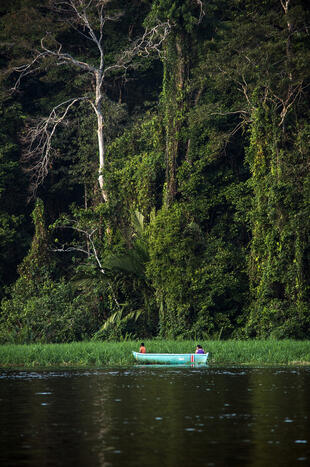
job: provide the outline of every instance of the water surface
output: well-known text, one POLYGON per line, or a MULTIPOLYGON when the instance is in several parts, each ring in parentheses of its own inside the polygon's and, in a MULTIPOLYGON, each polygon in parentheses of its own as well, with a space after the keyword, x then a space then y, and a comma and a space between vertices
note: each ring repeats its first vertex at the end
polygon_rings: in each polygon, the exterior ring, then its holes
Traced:
POLYGON ((310 465, 310 367, 296 368, 181 367, 137 366, 122 368, 81 371, 0 371, 0 465, 7 466, 137 466, 141 467, 176 466, 280 466, 310 465))

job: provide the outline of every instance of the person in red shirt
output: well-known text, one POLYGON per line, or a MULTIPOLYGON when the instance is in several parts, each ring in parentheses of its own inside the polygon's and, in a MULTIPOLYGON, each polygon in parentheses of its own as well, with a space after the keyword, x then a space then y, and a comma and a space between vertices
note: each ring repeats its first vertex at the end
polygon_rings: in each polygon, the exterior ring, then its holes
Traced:
POLYGON ((140 348, 139 352, 142 353, 146 353, 146 349, 143 342, 142 342, 140 346, 140 348))

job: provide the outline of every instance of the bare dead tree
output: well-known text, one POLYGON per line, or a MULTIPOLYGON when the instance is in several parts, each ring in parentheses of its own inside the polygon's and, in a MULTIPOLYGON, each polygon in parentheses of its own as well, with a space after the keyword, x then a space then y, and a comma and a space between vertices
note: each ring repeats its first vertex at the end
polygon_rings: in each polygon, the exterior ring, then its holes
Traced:
POLYGON ((98 232, 99 229, 85 226, 80 226, 78 221, 71 219, 66 219, 67 224, 61 226, 62 229, 66 228, 71 230, 79 235, 87 241, 87 247, 84 242, 78 244, 69 246, 64 244, 57 247, 52 248, 51 251, 61 253, 71 253, 73 252, 80 253, 94 260, 98 271, 104 276, 107 282, 107 285, 110 290, 112 298, 116 305, 118 309, 121 309, 121 305, 120 305, 114 292, 113 287, 111 282, 106 275, 106 271, 100 259, 100 255, 98 250, 96 246, 94 237, 98 232))
POLYGON ((69 246, 63 245, 57 248, 53 248, 52 251, 57 252, 73 252, 71 251, 79 252, 85 254, 88 258, 93 257, 97 264, 101 273, 104 274, 105 272, 99 257, 99 254, 95 245, 93 236, 97 233, 98 229, 94 228, 81 227, 76 220, 67 220, 67 225, 62 225, 61 228, 64 229, 70 229, 75 232, 79 234, 83 237, 87 239, 87 243, 90 247, 86 248, 84 244, 69 246))
POLYGON ((134 67, 134 58, 138 56, 147 56, 154 53, 160 54, 162 45, 170 30, 170 22, 162 22, 150 29, 145 30, 144 34, 135 41, 131 41, 129 47, 117 56, 113 64, 105 66, 104 34, 105 26, 108 21, 117 21, 120 17, 120 13, 109 14, 108 9, 109 0, 51 0, 51 6, 58 15, 61 21, 65 21, 75 30, 96 47, 97 53, 97 64, 93 65, 90 61, 83 61, 66 52, 63 46, 49 33, 41 39, 40 50, 34 51, 33 59, 28 63, 14 69, 20 74, 15 84, 15 89, 19 86, 22 79, 29 74, 35 72, 40 66, 41 62, 47 59, 54 59, 52 63, 56 66, 68 65, 88 74, 90 79, 89 89, 94 91, 82 96, 68 99, 53 108, 48 117, 36 122, 28 127, 23 139, 28 144, 24 156, 32 176, 32 185, 34 193, 47 175, 54 154, 53 147, 53 138, 58 126, 65 122, 72 107, 77 103, 84 102, 89 104, 96 115, 99 159, 98 180, 104 202, 108 200, 108 194, 104 186, 105 152, 105 125, 104 114, 105 82, 109 75, 118 71, 125 73, 130 67, 134 67))

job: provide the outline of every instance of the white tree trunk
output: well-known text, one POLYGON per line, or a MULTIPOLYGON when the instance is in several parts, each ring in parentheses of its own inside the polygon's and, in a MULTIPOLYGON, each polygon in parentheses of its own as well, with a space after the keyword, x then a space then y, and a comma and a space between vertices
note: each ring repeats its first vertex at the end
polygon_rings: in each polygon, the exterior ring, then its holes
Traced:
POLYGON ((105 154, 104 131, 104 122, 101 105, 102 106, 103 93, 102 95, 102 74, 99 70, 95 73, 96 77, 96 94, 95 109, 97 117, 97 131, 98 139, 99 161, 98 180, 102 195, 102 197, 106 203, 108 199, 107 192, 104 187, 104 177, 103 172, 105 168, 105 154))
POLYGON ((99 174, 98 178, 99 184, 102 194, 104 201, 108 201, 107 193, 104 187, 104 178, 103 173, 105 166, 105 150, 103 132, 103 117, 101 113, 102 112, 97 112, 97 121, 98 131, 97 129, 98 137, 99 161, 99 174))

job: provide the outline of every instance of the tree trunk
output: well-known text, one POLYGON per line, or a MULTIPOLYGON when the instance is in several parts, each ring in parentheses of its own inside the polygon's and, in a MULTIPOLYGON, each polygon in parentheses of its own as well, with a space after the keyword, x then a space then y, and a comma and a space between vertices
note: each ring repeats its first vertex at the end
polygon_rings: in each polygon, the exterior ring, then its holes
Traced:
POLYGON ((103 173, 105 166, 105 148, 104 144, 103 127, 103 118, 101 112, 97 112, 97 119, 98 131, 97 129, 98 137, 99 159, 99 173, 98 180, 102 195, 105 202, 107 202, 108 198, 107 193, 104 187, 104 180, 103 173))
POLYGON ((180 151, 180 133, 184 120, 185 103, 184 88, 184 83, 186 79, 185 66, 184 46, 183 42, 185 38, 177 34, 173 43, 168 44, 168 60, 166 67, 167 80, 166 111, 166 201, 167 206, 172 203, 177 193, 177 179, 176 175, 177 167, 177 162, 180 151), (173 57, 169 57, 170 53, 173 57))
POLYGON ((97 130, 98 138, 99 160, 99 173, 98 180, 104 202, 108 202, 108 197, 107 192, 104 187, 104 179, 103 172, 105 168, 105 155, 104 132, 104 124, 101 106, 102 104, 102 100, 103 96, 102 91, 102 74, 98 71, 96 74, 96 100, 95 107, 97 118, 97 130))

